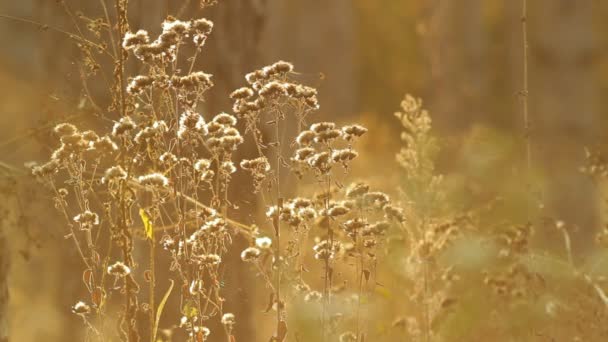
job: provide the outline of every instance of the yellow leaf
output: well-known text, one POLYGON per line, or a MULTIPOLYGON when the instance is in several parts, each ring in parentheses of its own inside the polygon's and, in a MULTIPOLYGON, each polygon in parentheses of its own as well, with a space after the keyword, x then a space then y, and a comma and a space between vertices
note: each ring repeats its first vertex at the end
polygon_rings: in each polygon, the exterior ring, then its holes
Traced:
POLYGON ((186 317, 191 318, 192 318, 198 315, 198 310, 195 303, 193 302, 188 301, 184 306, 182 310, 182 312, 186 317))
POLYGON ((392 296, 391 292, 385 288, 383 287, 376 287, 375 290, 376 293, 382 296, 387 299, 390 299, 392 296))
MULTIPOLYGON (((169 288, 164 296, 157 309, 156 315, 153 332, 153 336, 152 340, 157 342, 156 338, 159 325, 160 318, 165 305, 168 298, 174 286, 174 282, 171 278, 170 281, 171 283, 169 288)), ((141 214, 141 209, 140 212, 141 214)))
POLYGON ((154 232, 151 220, 150 218, 144 209, 140 208, 139 213, 141 218, 144 225, 144 229, 146 237, 149 239, 153 239, 154 235, 154 232))

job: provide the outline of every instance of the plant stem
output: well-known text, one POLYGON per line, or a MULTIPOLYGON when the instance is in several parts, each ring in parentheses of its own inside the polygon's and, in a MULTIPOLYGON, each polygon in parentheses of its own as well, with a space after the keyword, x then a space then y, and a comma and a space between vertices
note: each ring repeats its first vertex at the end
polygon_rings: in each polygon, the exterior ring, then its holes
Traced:
POLYGON ((326 341, 327 339, 326 324, 326 319, 328 308, 330 303, 331 283, 330 261, 330 256, 333 250, 333 233, 331 229, 330 218, 328 213, 329 209, 330 196, 331 188, 331 175, 328 173, 326 176, 326 184, 325 207, 326 222, 327 226, 327 231, 329 242, 329 252, 325 260, 325 270, 323 308, 322 318, 323 334, 323 340, 326 341))
MULTIPOLYGON (((281 196, 280 179, 281 174, 280 170, 281 166, 281 155, 280 132, 280 115, 277 111, 276 117, 275 130, 275 136, 277 145, 276 158, 276 184, 277 206, 278 213, 281 213, 283 205, 283 200, 281 196)), ((277 252, 277 283, 276 287, 277 305, 277 324, 282 320, 281 317, 282 306, 281 295, 281 244, 280 233, 281 223, 280 216, 277 222, 276 232, 277 252)), ((279 332, 277 330, 277 337, 279 332)))
POLYGON ((124 83, 124 77, 125 52, 122 47, 121 42, 124 37, 128 25, 127 22, 127 10, 125 0, 116 0, 115 4, 117 15, 117 25, 118 41, 116 42, 117 50, 115 76, 117 79, 117 86, 119 86, 120 112, 121 116, 126 116, 126 99, 124 83))
POLYGON ((151 342, 154 342, 155 317, 155 277, 155 235, 153 232, 151 235, 150 248, 150 262, 149 297, 150 322, 151 331, 150 332, 151 342))

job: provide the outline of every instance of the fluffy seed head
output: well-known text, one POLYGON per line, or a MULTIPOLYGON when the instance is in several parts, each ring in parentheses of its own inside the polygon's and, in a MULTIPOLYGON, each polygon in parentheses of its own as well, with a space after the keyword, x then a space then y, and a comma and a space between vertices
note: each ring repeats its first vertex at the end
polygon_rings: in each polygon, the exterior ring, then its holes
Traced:
POLYGON ((110 153, 115 151, 119 148, 118 147, 112 140, 109 136, 104 136, 92 143, 92 147, 96 150, 101 153, 110 153))
POLYGON ((236 172, 236 167, 232 161, 226 161, 228 162, 223 162, 221 165, 221 170, 226 174, 232 174, 236 172))
POLYGON ((102 183, 107 183, 111 181, 116 181, 127 178, 127 174, 125 170, 120 166, 115 166, 108 168, 105 172, 104 176, 102 179, 102 183))
POLYGON ((91 309, 89 305, 81 301, 78 301, 72 308, 72 312, 79 315, 85 315, 90 313, 91 309))
POLYGON ((384 193, 380 192, 367 192, 363 197, 364 201, 368 202, 381 208, 385 206, 390 200, 389 196, 384 193))
POLYGON ((200 159, 196 161, 194 165, 194 169, 200 172, 202 172, 208 170, 211 165, 211 161, 208 159, 200 159))
POLYGON ((330 154, 327 152, 322 152, 314 155, 310 157, 307 161, 310 167, 311 167, 322 173, 327 173, 331 168, 330 158, 330 154))
POLYGON ((297 136, 296 141, 300 146, 307 146, 311 144, 316 136, 316 133, 312 131, 308 130, 304 130, 297 136))
POLYGON ((319 133, 335 129, 336 125, 332 122, 317 122, 319 123, 312 124, 310 128, 310 130, 318 134, 319 133))
POLYGON ((282 96, 287 96, 288 94, 286 89, 283 83, 275 81, 273 81, 264 85, 259 92, 260 96, 267 99, 276 99, 282 96))
POLYGON ((179 124, 179 128, 177 133, 178 139, 185 139, 185 138, 193 135, 195 136, 198 134, 206 134, 206 127, 205 122, 202 116, 195 112, 189 111, 185 111, 180 117, 179 124))
POLYGON ((148 186, 159 187, 167 187, 169 184, 169 179, 162 174, 160 173, 149 173, 151 174, 143 175, 138 177, 138 182, 143 185, 148 186))
POLYGON ((123 263, 119 261, 118 261, 113 264, 109 266, 108 265, 107 272, 108 274, 119 277, 123 277, 128 275, 131 273, 131 269, 128 266, 123 263))
POLYGON ((316 291, 310 291, 305 295, 304 300, 307 302, 317 302, 321 300, 323 296, 322 295, 320 292, 316 291))
POLYGON ((357 335, 352 332, 345 332, 340 335, 339 340, 341 342, 357 342, 357 335))
POLYGON ((225 113, 220 113, 213 118, 213 122, 223 125, 228 126, 232 126, 236 125, 237 121, 237 119, 232 115, 225 113))
POLYGON ((240 165, 242 169, 247 170, 253 171, 266 172, 270 170, 270 165, 266 157, 261 157, 250 160, 245 159, 241 161, 240 165))
POLYGON ((147 31, 143 30, 138 30, 136 33, 128 32, 125 35, 123 39, 122 45, 124 49, 129 50, 133 49, 137 46, 149 43, 149 36, 147 31))
POLYGON ((294 67, 291 63, 284 61, 280 61, 276 62, 270 66, 270 70, 271 68, 275 73, 284 74, 290 72, 292 72, 294 67))
POLYGON ((243 87, 238 89, 237 89, 230 94, 230 98, 234 100, 242 100, 247 99, 253 96, 254 93, 253 90, 247 87, 243 87))
POLYGON ((95 213, 92 212, 88 210, 87 210, 82 213, 77 215, 73 218, 74 221, 80 224, 81 228, 81 229, 85 230, 90 229, 94 226, 99 225, 99 216, 95 213))
POLYGON ((234 314, 230 313, 226 313, 222 316, 221 321, 221 323, 226 326, 230 328, 236 324, 236 319, 234 314))
POLYGON ((122 117, 119 121, 115 123, 113 127, 112 134, 114 136, 119 136, 123 135, 129 131, 133 130, 136 127, 135 124, 131 118, 127 116, 123 117, 122 117))
POLYGON ((200 229, 210 233, 212 233, 221 232, 225 230, 226 226, 226 224, 224 220, 220 218, 216 218, 212 220, 205 223, 200 229))
POLYGON ((335 217, 344 215, 348 213, 349 213, 350 210, 345 206, 338 205, 333 207, 332 207, 327 211, 328 216, 335 217))
POLYGON ((154 79, 152 78, 153 77, 140 75, 133 78, 128 85, 126 90, 129 94, 133 94, 135 95, 140 94, 148 88, 154 83, 154 79))
POLYGON ((217 265, 221 262, 221 258, 219 255, 215 254, 204 254, 202 255, 196 255, 192 258, 200 264, 210 266, 217 265))
POLYGON ((255 242, 257 247, 261 249, 268 249, 271 247, 272 243, 272 239, 268 237, 258 237, 260 238, 256 238, 255 242))
POLYGON ((180 35, 187 33, 189 31, 191 23, 178 20, 167 20, 163 21, 162 26, 163 32, 171 32, 180 35))
POLYGON ((249 247, 242 251, 241 255, 241 259, 246 262, 251 262, 256 261, 260 254, 261 253, 259 249, 254 247, 249 247))
POLYGON ((191 28, 199 33, 206 35, 208 35, 211 33, 214 26, 213 22, 209 20, 204 18, 200 18, 200 19, 193 20, 191 23, 191 28))
POLYGON ((384 206, 385 215, 386 219, 390 220, 394 220, 401 223, 405 221, 405 215, 403 209, 392 205, 388 205, 384 206))
POLYGON ((341 149, 337 150, 332 151, 332 160, 337 163, 341 163, 345 164, 358 156, 358 153, 352 149, 341 149))
POLYGON ((346 140, 353 140, 351 139, 356 138, 360 137, 365 134, 368 130, 364 127, 360 125, 354 124, 353 125, 343 126, 342 131, 346 140))
POLYGON ((66 135, 70 135, 74 134, 78 132, 78 129, 73 125, 69 123, 62 123, 60 124, 59 124, 54 127, 54 131, 58 136, 62 137, 66 135))

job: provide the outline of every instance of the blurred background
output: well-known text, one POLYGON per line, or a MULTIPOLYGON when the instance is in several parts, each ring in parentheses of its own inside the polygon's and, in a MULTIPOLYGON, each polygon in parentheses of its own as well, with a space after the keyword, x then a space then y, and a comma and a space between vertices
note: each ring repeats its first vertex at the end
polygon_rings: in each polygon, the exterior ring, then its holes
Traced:
MULTIPOLYGON (((307 83, 319 88, 321 108, 315 120, 363 123, 375 138, 365 140, 361 160, 354 174, 363 178, 400 178, 393 156, 399 148, 399 124, 393 117, 405 92, 423 98, 434 120, 434 132, 442 144, 438 167, 459 194, 457 206, 470 207, 522 187, 521 167, 525 152, 521 108, 522 72, 521 1, 489 0, 329 0, 221 0, 218 6, 201 12, 195 0, 130 0, 129 16, 131 28, 159 32, 159 24, 169 13, 183 20, 203 16, 212 19, 216 25, 198 68, 215 75, 216 84, 208 104, 210 112, 230 111, 229 92, 243 84, 243 74, 280 59, 293 62, 307 83)), ((102 17, 99 1, 65 0, 75 17, 68 16, 62 1, 34 0, 0 1, 0 197, 0 337, 9 326, 12 341, 78 341, 81 320, 69 311, 82 287, 81 279, 65 272, 79 265, 69 242, 63 238, 59 214, 55 212, 49 194, 39 190, 33 180, 25 177, 24 162, 47 159, 54 142, 49 128, 66 119, 106 128, 110 123, 87 102, 80 80, 79 51, 62 31, 72 32, 88 23, 77 16, 79 11, 91 18, 102 17), (6 288, 11 297, 7 305, 6 288)), ((601 191, 578 171, 584 160, 584 147, 604 149, 608 119, 608 72, 608 2, 593 0, 536 0, 529 3, 529 50, 531 139, 535 184, 531 190, 546 214, 578 227, 574 236, 574 252, 584 254, 591 237, 602 223, 601 191)), ((243 322, 238 328, 253 336, 253 324, 243 322)), ((237 310, 261 310, 248 301, 237 310)), ((243 281, 238 276, 229 276, 228 287, 243 281)), ((558 232, 547 232, 548 245, 554 240, 558 232)), ((91 93, 101 92, 103 84, 92 85, 91 93)), ((512 203, 517 208, 517 193, 512 203)))

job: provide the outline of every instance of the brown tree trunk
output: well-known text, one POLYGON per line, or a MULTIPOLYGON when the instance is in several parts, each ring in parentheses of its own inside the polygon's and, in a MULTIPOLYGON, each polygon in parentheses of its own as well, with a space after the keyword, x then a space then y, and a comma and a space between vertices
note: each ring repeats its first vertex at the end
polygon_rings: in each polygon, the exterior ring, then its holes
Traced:
POLYGON ((578 172, 579 166, 583 164, 584 147, 596 145, 599 136, 598 121, 598 88, 594 76, 594 63, 597 47, 593 24, 594 1, 544 0, 540 1, 529 1, 529 28, 531 61, 530 70, 530 112, 532 127, 532 139, 538 159, 543 165, 550 180, 549 189, 546 199, 550 215, 582 227, 586 234, 578 234, 575 238, 587 240, 597 222, 596 192, 592 183, 583 175, 578 172))
POLYGON ((8 303, 9 299, 8 288, 8 281, 9 259, 8 246, 4 232, 5 228, 5 220, 0 221, 0 342, 8 342, 9 333, 8 330, 8 303))
POLYGON ((355 6, 353 0, 300 0, 294 1, 270 0, 268 15, 268 33, 265 37, 264 48, 269 61, 284 59, 294 63, 297 71, 303 73, 304 81, 319 87, 320 115, 328 119, 343 119, 354 114, 357 107, 357 79, 355 74, 356 32, 354 24, 355 18, 355 6))
POLYGON ((448 1, 434 0, 429 3, 428 14, 430 35, 428 43, 426 42, 432 80, 431 100, 430 107, 432 114, 437 118, 436 123, 441 131, 449 130, 458 133, 463 133, 472 123, 484 118, 484 109, 483 102, 487 80, 486 48, 482 14, 482 1, 478 0, 448 1))
MULTIPOLYGON (((231 112, 231 102, 227 96, 235 89, 245 85, 244 75, 260 67, 265 55, 260 45, 267 19, 266 14, 267 0, 224 0, 214 7, 210 15, 215 24, 214 31, 208 45, 209 72, 215 75, 214 95, 207 104, 208 115, 215 115, 222 111, 231 112)), ((270 336, 265 336, 257 327, 255 320, 256 311, 254 299, 257 291, 255 279, 247 266, 241 261, 240 252, 249 246, 249 241, 239 236, 234 239, 224 266, 225 270, 224 276, 225 284, 224 295, 228 300, 224 311, 234 313, 239 321, 236 327, 235 336, 237 341, 267 340, 270 336)), ((237 220, 247 222, 250 213, 255 213, 258 205, 252 195, 253 189, 247 176, 237 175, 231 181, 230 196, 239 210, 229 210, 229 215, 237 220)), ((248 158, 256 154, 253 144, 246 144, 240 149, 238 158, 248 158)))
POLYGON ((7 240, 9 225, 14 223, 12 219, 13 211, 10 207, 8 199, 10 192, 8 189, 7 180, 2 174, 3 171, 0 164, 0 342, 9 342, 9 333, 8 310, 9 294, 8 289, 9 287, 8 278, 10 262, 10 254, 9 245, 7 240))

